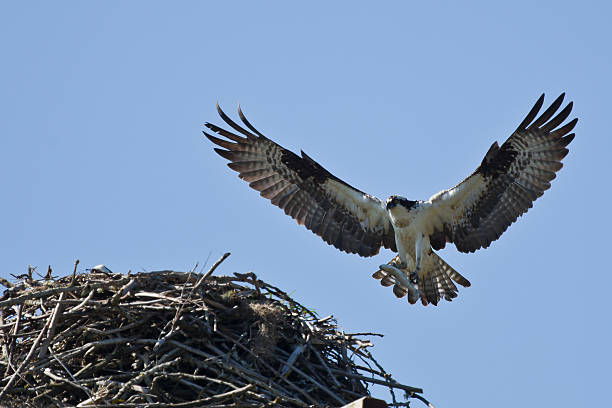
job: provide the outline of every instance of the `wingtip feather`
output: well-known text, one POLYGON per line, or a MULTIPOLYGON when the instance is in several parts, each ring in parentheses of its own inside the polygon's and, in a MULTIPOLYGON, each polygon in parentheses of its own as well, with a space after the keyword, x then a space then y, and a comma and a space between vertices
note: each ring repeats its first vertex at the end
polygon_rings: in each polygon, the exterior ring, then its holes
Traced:
POLYGON ((233 160, 234 154, 234 152, 218 148, 214 148, 214 151, 222 157, 228 160, 233 160))
POLYGON ((529 124, 534 120, 541 108, 543 104, 545 95, 543 92, 529 112, 524 119, 519 125, 515 131, 515 132, 520 131, 526 129, 529 124))
MULTIPOLYGON (((546 122, 554 115, 562 104, 565 94, 563 93, 553 101, 550 105, 529 127, 531 129, 550 126, 551 128, 555 128, 554 123, 558 121, 559 123, 564 119, 563 115, 567 116, 570 113, 567 111, 567 107, 563 110, 554 118, 547 124, 546 122)), ((571 110, 571 105, 569 109, 571 110)))
POLYGON ((239 103, 238 106, 238 113, 241 120, 251 131, 255 133, 259 136, 265 139, 267 139, 264 135, 255 128, 248 120, 244 114, 239 103))
POLYGON ((575 137, 575 133, 572 133, 568 135, 563 137, 560 141, 559 146, 565 147, 569 145, 574 139, 575 137))

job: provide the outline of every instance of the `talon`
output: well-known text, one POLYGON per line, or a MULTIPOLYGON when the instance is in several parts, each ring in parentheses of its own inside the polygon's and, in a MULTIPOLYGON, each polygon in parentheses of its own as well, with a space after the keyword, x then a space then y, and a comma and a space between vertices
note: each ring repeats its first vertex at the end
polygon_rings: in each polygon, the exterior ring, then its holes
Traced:
POLYGON ((405 262, 400 261, 398 262, 393 263, 393 266, 397 267, 399 269, 406 269, 407 267, 407 263, 405 262))
POLYGON ((416 284, 418 283, 418 274, 416 271, 412 271, 409 276, 411 283, 416 284))
POLYGON ((417 264, 417 266, 414 271, 410 273, 409 277, 411 281, 413 284, 417 284, 419 280, 418 274, 419 274, 421 268, 417 264))
POLYGON ((396 281, 408 289, 412 293, 417 295, 415 296, 419 296, 419 292, 406 277, 396 266, 390 265, 384 264, 386 265, 380 265, 380 269, 390 274, 394 277, 396 281))

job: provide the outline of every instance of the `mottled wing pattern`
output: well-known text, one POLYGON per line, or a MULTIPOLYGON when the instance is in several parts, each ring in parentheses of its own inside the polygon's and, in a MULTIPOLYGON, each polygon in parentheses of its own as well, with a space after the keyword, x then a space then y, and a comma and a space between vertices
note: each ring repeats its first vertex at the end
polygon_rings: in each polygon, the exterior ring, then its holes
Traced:
POLYGON ((231 120, 217 105, 218 114, 236 133, 230 132, 210 123, 206 123, 206 127, 225 139, 219 138, 205 132, 206 137, 224 149, 214 148, 219 155, 229 160, 228 166, 239 173, 239 177, 291 217, 319 236, 326 242, 347 253, 356 253, 362 256, 372 256, 377 254, 382 246, 396 251, 394 231, 383 204, 379 199, 356 189, 334 176, 302 151, 300 157, 270 140, 252 126, 239 108, 239 116, 248 130, 231 120))
POLYGON ((562 167, 561 161, 568 153, 567 145, 574 139, 574 133, 569 134, 576 124, 577 118, 560 127, 572 110, 572 101, 557 114, 564 97, 563 93, 536 119, 544 100, 542 95, 520 125, 501 147, 495 142, 485 156, 481 164, 474 173, 453 188, 439 193, 430 198, 431 208, 437 215, 437 220, 430 238, 433 249, 442 249, 446 242, 454 243, 460 252, 472 252, 480 248, 486 248, 495 240, 520 216, 532 207, 534 201, 550 187, 550 183, 562 167))

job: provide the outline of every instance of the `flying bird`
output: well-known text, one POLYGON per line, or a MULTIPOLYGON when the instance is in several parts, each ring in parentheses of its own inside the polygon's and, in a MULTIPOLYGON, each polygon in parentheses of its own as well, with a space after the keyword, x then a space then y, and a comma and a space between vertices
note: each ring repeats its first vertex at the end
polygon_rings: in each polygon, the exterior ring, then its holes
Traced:
POLYGON ((400 298, 406 296, 409 303, 436 304, 443 298, 450 301, 457 296, 457 284, 468 288, 471 283, 434 252, 445 247, 446 243, 453 243, 460 252, 472 252, 490 245, 550 187, 550 183, 562 167, 561 161, 568 153, 567 147, 576 134, 570 133, 577 123, 577 118, 562 125, 572 110, 572 101, 559 111, 564 99, 563 93, 537 118, 545 98, 543 93, 522 122, 501 146, 494 142, 475 171, 454 187, 436 193, 427 200, 412 200, 393 194, 384 201, 353 187, 332 174, 301 150, 299 156, 269 139, 252 126, 238 106, 238 114, 245 127, 236 123, 217 106, 218 114, 234 132, 229 131, 208 122, 204 125, 220 137, 204 132, 206 137, 220 147, 213 150, 229 161, 228 166, 262 196, 331 245, 342 251, 368 257, 376 255, 383 246, 398 254, 387 264, 381 265, 373 275, 384 286, 393 286, 393 293, 400 298))

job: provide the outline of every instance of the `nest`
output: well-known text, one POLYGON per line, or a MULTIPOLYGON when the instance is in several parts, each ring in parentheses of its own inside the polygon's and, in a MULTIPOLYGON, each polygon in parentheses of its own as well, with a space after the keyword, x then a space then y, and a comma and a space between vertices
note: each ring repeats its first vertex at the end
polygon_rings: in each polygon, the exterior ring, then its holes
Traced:
POLYGON ((230 254, 225 254, 206 274, 166 271, 132 274, 118 274, 96 270, 56 279, 49 274, 39 281, 26 274, 17 284, 2 283, 9 287, 0 299, 0 326, 2 341, 0 404, 11 406, 37 406, 190 407, 203 406, 220 407, 338 407, 369 394, 372 384, 385 386, 389 391, 392 406, 407 406, 410 397, 422 399, 420 389, 397 383, 376 361, 370 352, 372 333, 347 334, 339 330, 332 316, 321 318, 279 289, 260 280, 252 273, 213 277, 212 272, 230 254), (397 400, 394 390, 404 391, 402 401, 397 400))

